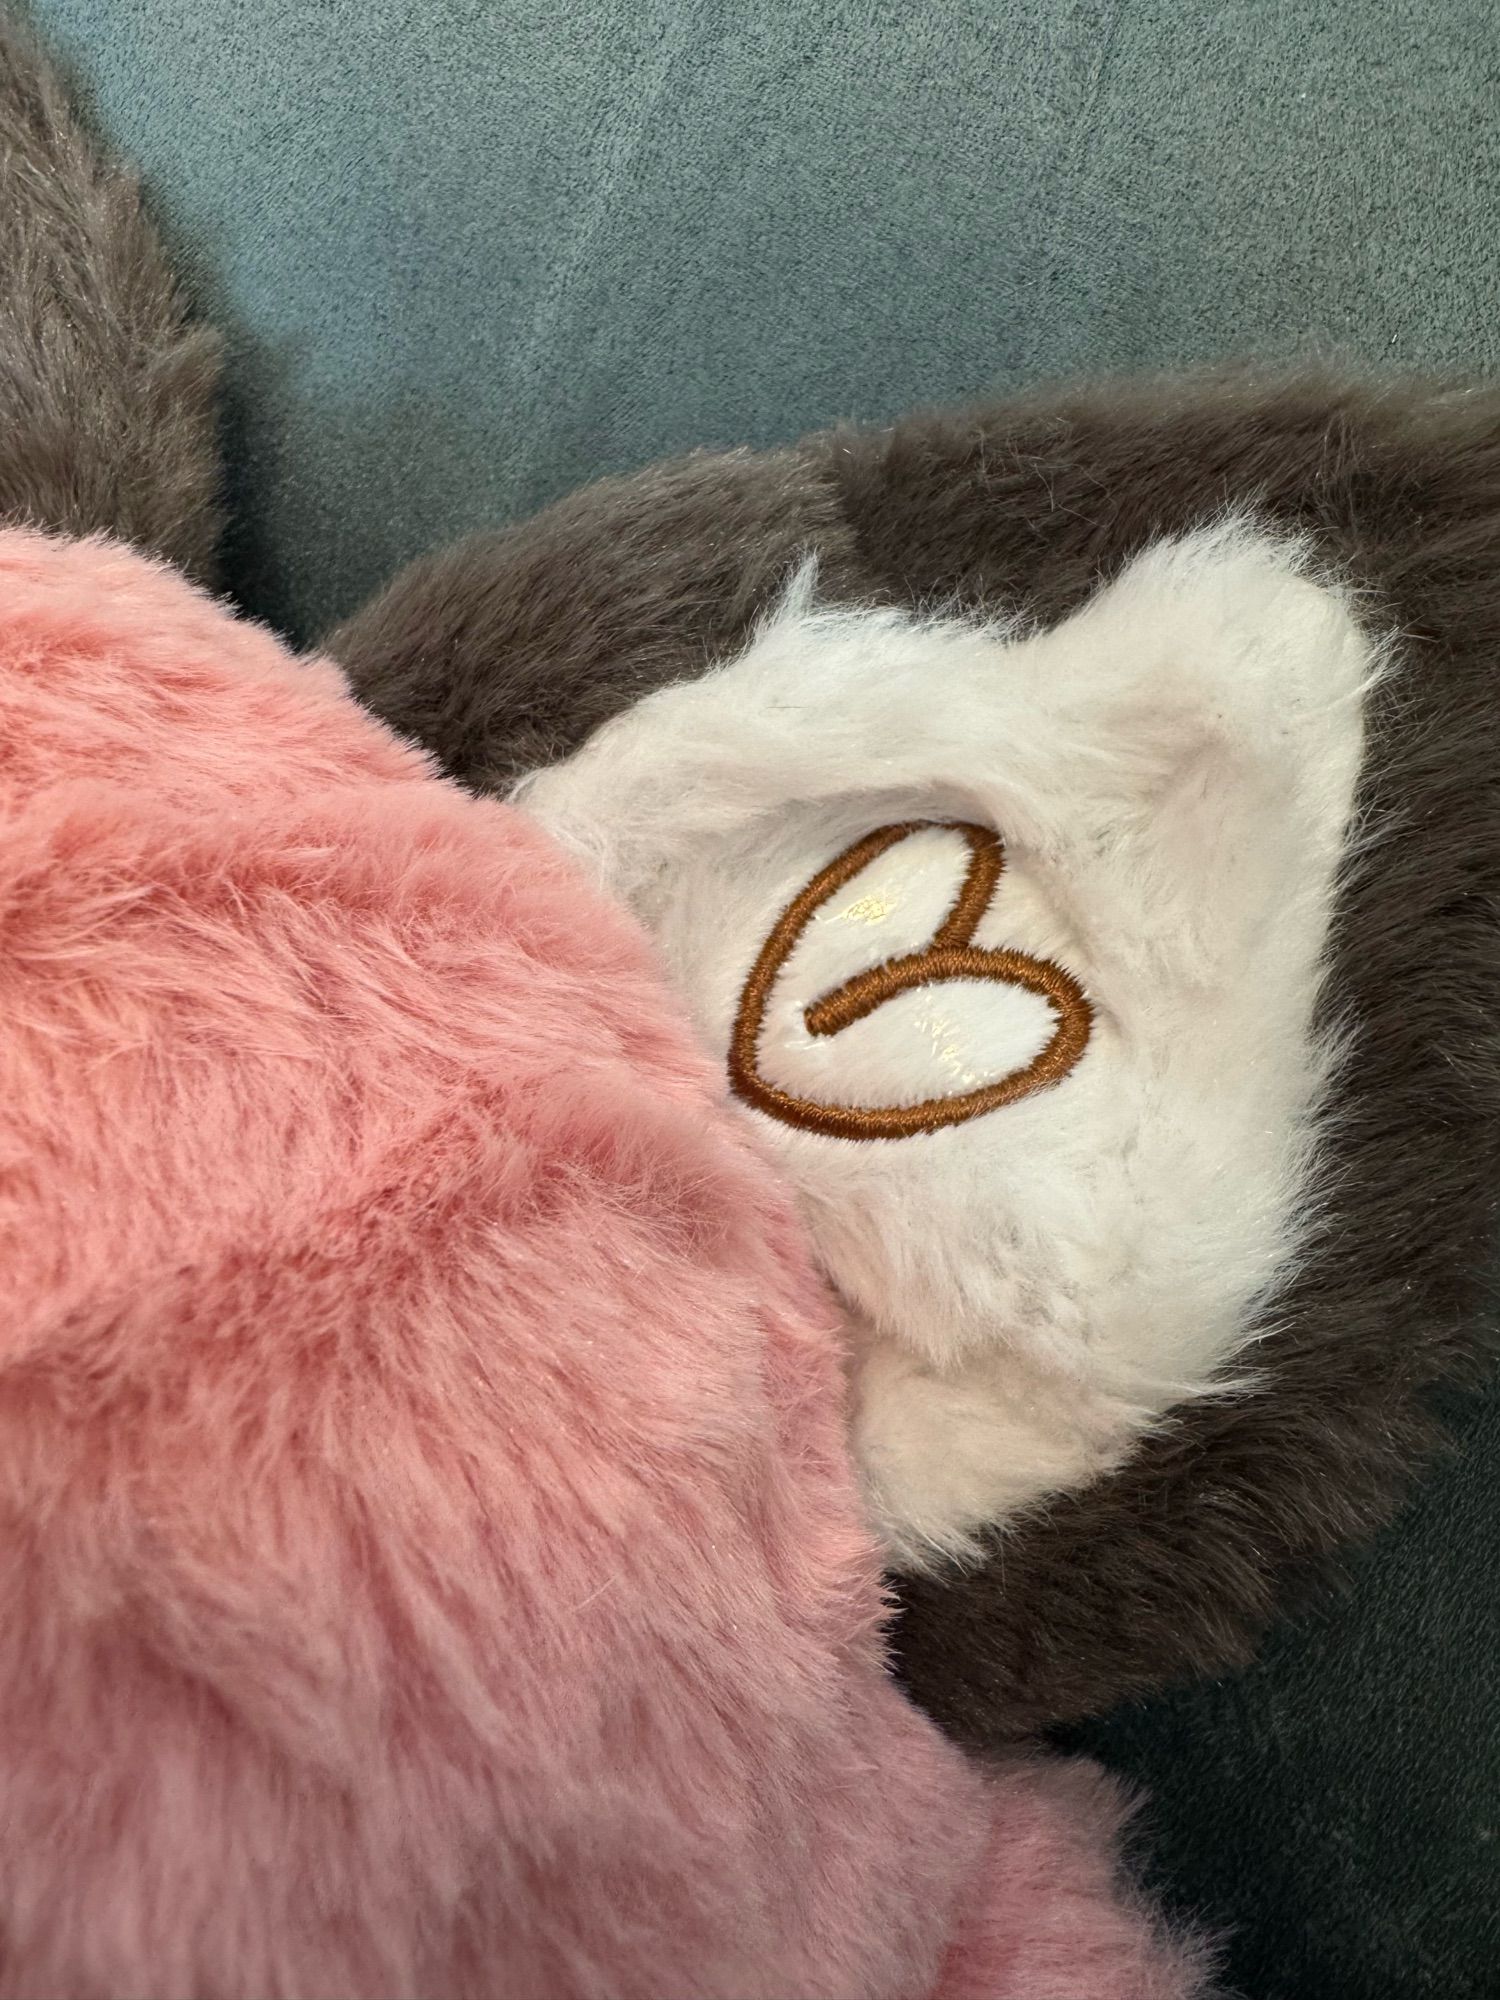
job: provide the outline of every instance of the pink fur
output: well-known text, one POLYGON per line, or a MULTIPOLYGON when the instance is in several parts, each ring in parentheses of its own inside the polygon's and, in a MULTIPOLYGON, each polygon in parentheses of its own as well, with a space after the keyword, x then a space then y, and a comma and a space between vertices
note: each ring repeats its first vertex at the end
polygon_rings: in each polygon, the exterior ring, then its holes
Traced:
POLYGON ((1179 2000, 1199 1974, 1115 1881, 1116 1794, 1089 1768, 1025 1761, 981 1777, 897 1696, 882 1667, 878 1576, 843 1451, 833 1321, 778 1186, 732 1131, 635 934, 519 818, 451 790, 348 700, 339 681, 123 551, 0 534, 0 1641, 0 1995, 5 2000, 470 2000, 860 2000, 939 1993, 946 2000, 1179 2000))

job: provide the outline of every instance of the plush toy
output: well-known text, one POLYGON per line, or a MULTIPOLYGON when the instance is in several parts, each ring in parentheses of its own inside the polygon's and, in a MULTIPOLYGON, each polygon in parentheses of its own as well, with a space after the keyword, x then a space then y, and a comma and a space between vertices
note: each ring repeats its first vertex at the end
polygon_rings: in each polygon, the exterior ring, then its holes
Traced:
POLYGON ((216 577, 221 463, 217 431, 220 343, 211 329, 191 318, 129 173, 100 156, 75 123, 63 89, 29 37, 0 15, 0 500, 0 517, 73 533, 108 532, 169 559, 201 583, 216 577))
MULTIPOLYGON (((973 1767, 891 1684, 878 1558, 847 1457, 835 1303, 814 1270, 786 1188, 731 1115, 637 928, 522 814, 466 796, 356 705, 331 664, 299 659, 137 552, 4 527, 0 543, 0 1487, 0 2000, 314 2000, 424 1994, 514 1999, 1181 2000, 1204 1989, 1199 1953, 1165 1933, 1116 1870, 1121 1796, 1093 1766, 1030 1755, 973 1767)), ((212 350, 185 322, 128 186, 93 162, 27 46, 0 39, 0 214, 21 244, 24 285, 0 315, 16 402, 2 491, 13 517, 128 533, 205 567, 212 544, 192 504, 212 493, 212 350), (157 371, 164 396, 131 402, 119 385, 157 371)))
POLYGON ((1200 1989, 1192 1952, 1168 1943, 1113 1872, 1120 1799, 1095 1768, 1019 1758, 982 1774, 896 1693, 885 1668, 879 1571, 846 1456, 834 1319, 776 1176, 738 1131, 636 932, 520 814, 463 796, 356 706, 329 665, 299 660, 131 553, 0 533, 0 972, 5 1330, 0 1349, 1 1994, 12 2000, 429 1994, 713 2000, 944 1995, 989 2000, 1172 2000, 1200 1989))
MULTIPOLYGON (((949 1732, 987 1746, 1242 1653, 1305 1566, 1381 1518, 1432 1435, 1424 1391, 1471 1368, 1495 1137, 1494 760, 1487 692, 1497 403, 1486 395, 1233 377, 1112 389, 651 470, 411 571, 334 641, 361 696, 475 790, 520 790, 520 811, 462 798, 352 706, 336 680, 119 550, 0 540, 5 1198, 3 1781, 0 1995, 323 1993, 1177 1995, 1203 1978, 1116 1876, 1117 1796, 1090 1767, 1007 1755, 968 1769, 885 1679, 875 1528, 903 1580, 902 1671, 949 1732), (862 1495, 845 1455, 842 1352, 862 1495)), ((94 162, 22 45, 9 45, 0 211, 15 237, 1 512, 48 527, 112 532, 211 571, 213 343, 188 325, 126 182, 94 162)))
POLYGON ((1498 1117, 1500 749, 1491 682, 1500 618, 1492 561, 1500 486, 1500 398, 1493 392, 1230 373, 1081 390, 763 453, 708 454, 585 490, 524 525, 415 564, 330 642, 364 699, 475 789, 517 794, 648 926, 744 1121, 788 1176, 847 1314, 865 1492, 902 1582, 901 1668, 924 1704, 963 1739, 987 1745, 1245 1656, 1279 1599, 1331 1553, 1384 1518, 1435 1435, 1426 1392, 1478 1365, 1498 1117))

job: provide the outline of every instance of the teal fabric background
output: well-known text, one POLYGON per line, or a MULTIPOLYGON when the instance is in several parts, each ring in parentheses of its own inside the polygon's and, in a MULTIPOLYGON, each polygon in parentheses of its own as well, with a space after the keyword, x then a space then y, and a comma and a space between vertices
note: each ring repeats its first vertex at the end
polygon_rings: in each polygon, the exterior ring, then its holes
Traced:
MULTIPOLYGON (((419 550, 532 509, 577 483, 692 445, 782 440, 838 417, 871 419, 1073 371, 1319 350, 1387 364, 1493 368, 1499 363, 1500 15, 1489 0, 745 0, 40 0, 31 10, 82 86, 102 131, 138 161, 199 301, 233 336, 234 585, 248 607, 302 640, 325 628, 419 550)), ((1286 1626, 1255 1670, 1109 1720, 1086 1738, 1151 1790, 1146 1860, 1180 1903, 1234 1929, 1229 1969, 1248 2000, 1480 2000, 1500 1987, 1500 1404, 1468 1419, 1464 1449, 1359 1568, 1349 1595, 1286 1626)))
POLYGON ((49 0, 32 10, 94 98, 100 126, 141 163, 206 307, 237 334, 238 449, 246 527, 240 574, 246 600, 302 637, 349 608, 408 556, 474 525, 528 510, 580 481, 693 444, 772 441, 840 417, 868 418, 1103 364, 1189 361, 1239 350, 1348 349, 1378 361, 1475 364, 1500 356, 1494 221, 1500 166, 1500 27, 1487 0, 808 0, 49 0))

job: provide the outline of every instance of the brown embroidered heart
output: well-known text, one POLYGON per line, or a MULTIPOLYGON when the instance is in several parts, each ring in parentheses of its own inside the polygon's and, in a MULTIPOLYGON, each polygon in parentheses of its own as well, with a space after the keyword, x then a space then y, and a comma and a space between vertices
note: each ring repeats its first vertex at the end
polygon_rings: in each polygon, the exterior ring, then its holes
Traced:
POLYGON ((996 832, 972 824, 914 821, 883 827, 855 842, 816 875, 780 915, 746 979, 733 1029, 729 1054, 730 1086, 742 1100, 781 1122, 828 1136, 858 1139, 898 1139, 966 1122, 1058 1082, 1076 1064, 1089 1039, 1093 1011, 1078 982, 1054 963, 1011 950, 974 947, 971 938, 989 906, 1004 869, 1004 848, 996 832), (1018 986, 1051 1002, 1058 1019, 1047 1045, 1023 1067, 994 1082, 961 1094, 888 1107, 836 1106, 797 1096, 768 1083, 759 1073, 757 1052, 774 983, 816 912, 863 869, 898 842, 934 826, 960 834, 970 851, 966 874, 950 910, 925 949, 893 957, 854 976, 810 1004, 804 1011, 805 1026, 813 1036, 833 1036, 899 994, 942 982, 976 979, 1018 986))

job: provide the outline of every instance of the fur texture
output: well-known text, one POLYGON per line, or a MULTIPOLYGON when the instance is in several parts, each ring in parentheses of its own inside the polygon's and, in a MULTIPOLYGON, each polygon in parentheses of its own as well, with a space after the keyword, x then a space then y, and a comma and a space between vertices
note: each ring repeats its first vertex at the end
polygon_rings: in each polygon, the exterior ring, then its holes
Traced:
POLYGON ((742 1141, 634 930, 519 815, 459 794, 355 707, 327 663, 301 662, 130 553, 7 532, 0 539, 0 1258, 0 1995, 5 2000, 417 1995, 692 2000, 933 1994, 949 2000, 1184 2000, 1199 1976, 1114 1877, 1120 1798, 1092 1768, 1018 1760, 981 1775, 903 1700, 884 1671, 880 1585, 844 1446, 833 1315, 775 1177, 742 1141))
POLYGON ((1209 377, 1107 384, 809 440, 798 457, 734 461, 740 494, 760 463, 787 503, 774 545, 744 501, 733 519, 716 511, 720 461, 702 459, 589 491, 510 534, 468 543, 402 577, 331 641, 361 692, 471 784, 502 784, 535 757, 564 755, 651 684, 693 677, 706 663, 702 595, 710 579, 735 578, 716 643, 735 645, 783 587, 793 561, 767 563, 772 548, 827 554, 821 585, 832 597, 1056 623, 1157 538, 1194 531, 1232 501, 1309 540, 1316 560, 1360 588, 1369 625, 1399 631, 1401 671, 1371 703, 1360 821, 1377 835, 1339 896, 1325 1009, 1357 1030, 1334 1095, 1324 1206, 1255 1354, 1263 1385, 1254 1397, 1189 1404, 1118 1471, 1005 1530, 985 1563, 963 1578, 910 1582, 896 1644, 908 1685, 963 1739, 985 1745, 1244 1658, 1276 1606, 1344 1543, 1386 1520, 1438 1433, 1425 1399, 1434 1383, 1472 1376, 1493 1348, 1486 1308, 1493 1186, 1500 1169, 1500 725, 1493 666, 1500 653, 1500 391, 1234 371, 1209 377), (593 558, 627 542, 656 556, 626 574, 593 558), (538 638, 537 619, 566 600, 554 648, 538 638), (402 618, 420 604, 420 647, 402 618))
POLYGON ((816 548, 824 591, 845 578, 856 595, 858 573, 841 559, 851 539, 839 524, 837 495, 796 452, 697 455, 592 487, 504 534, 478 537, 411 565, 329 642, 365 703, 435 752, 450 773, 479 791, 504 792, 515 778, 570 754, 600 724, 664 684, 696 676, 743 643, 805 554, 816 548))
POLYGON ((212 578, 219 528, 218 341, 211 331, 191 321, 130 174, 103 160, 78 128, 57 80, 25 31, 0 16, 0 518, 76 533, 107 532, 169 558, 200 579, 212 578))
MULTIPOLYGON (((796 1189, 822 1263, 854 1315, 859 1362, 855 1436, 874 1511, 890 1554, 905 1568, 977 1553, 976 1532, 1050 1493, 1095 1479, 1172 1406, 1215 1389, 1285 1269, 1305 1210, 1322 1059, 1311 1038, 1318 977, 1358 768, 1371 655, 1340 595, 1301 576, 1297 555, 1233 526, 1152 549, 1071 620, 1030 637, 875 613, 815 613, 805 584, 733 665, 642 701, 516 795, 646 921, 722 1070, 750 964, 799 885, 871 827, 948 816, 1001 830, 1007 867, 974 941, 1060 962, 1081 979, 1094 1011, 1084 1056, 1060 1083, 967 1123, 897 1139, 823 1134, 752 1113, 796 1189)), ((887 850, 812 922, 773 988, 759 1058, 770 1081, 821 1103, 924 1103, 1021 1068, 1047 1042, 1053 1014, 1044 998, 989 981, 916 986, 831 1039, 809 1033, 804 1007, 842 979, 925 944, 953 903, 968 853, 961 839, 935 830, 887 850)))

